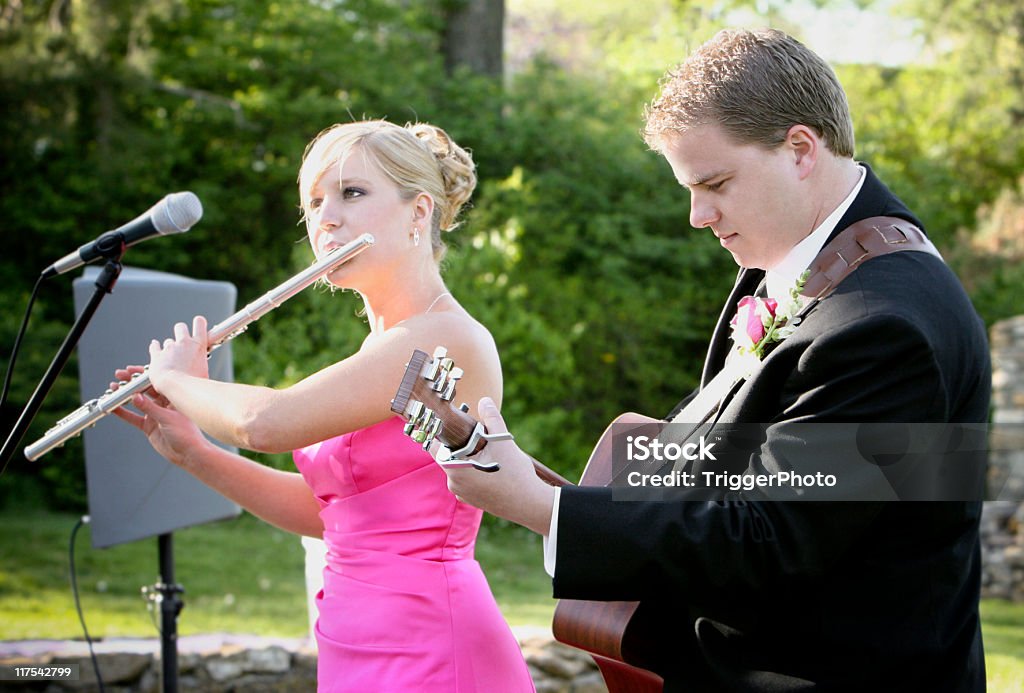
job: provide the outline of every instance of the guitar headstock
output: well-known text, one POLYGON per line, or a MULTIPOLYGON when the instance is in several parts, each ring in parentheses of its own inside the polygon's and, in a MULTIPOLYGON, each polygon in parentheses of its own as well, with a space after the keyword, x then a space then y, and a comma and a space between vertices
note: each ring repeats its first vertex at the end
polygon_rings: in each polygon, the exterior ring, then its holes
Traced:
MULTIPOLYGON (((489 434, 483 424, 475 420, 469 413, 469 406, 463 403, 457 407, 452 404, 456 384, 463 374, 462 369, 455 367, 445 348, 438 346, 432 357, 420 350, 414 351, 407 365, 397 392, 391 403, 391 410, 406 419, 404 432, 427 450, 435 439, 442 444, 436 455, 437 462, 444 467, 472 467, 481 471, 494 472, 501 468, 497 462, 483 463, 465 459, 482 450, 489 441, 511 440, 513 436, 507 432, 489 434)), ((571 482, 533 459, 534 468, 538 476, 550 485, 563 486, 571 482)))
MULTIPOLYGON (((421 350, 415 350, 408 363, 397 393, 391 402, 391 410, 407 420, 403 431, 427 450, 436 438, 444 447, 439 454, 439 461, 446 463, 449 458, 454 459, 471 455, 484 447, 488 438, 484 429, 469 413, 469 406, 464 403, 456 407, 453 403, 457 381, 464 375, 462 369, 455 366, 446 349, 438 346, 431 357, 421 350)), ((478 468, 493 468, 472 464, 478 468)))

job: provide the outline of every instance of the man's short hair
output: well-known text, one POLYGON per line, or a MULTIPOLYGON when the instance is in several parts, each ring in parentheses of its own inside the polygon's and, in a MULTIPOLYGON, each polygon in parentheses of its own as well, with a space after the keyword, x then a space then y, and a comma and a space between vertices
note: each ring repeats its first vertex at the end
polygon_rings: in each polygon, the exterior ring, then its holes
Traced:
POLYGON ((792 125, 803 124, 813 129, 833 154, 852 158, 854 151, 854 132, 845 93, 833 70, 822 58, 788 35, 776 30, 722 30, 662 79, 660 95, 646 108, 645 142, 656 151, 662 151, 670 138, 697 126, 718 123, 736 142, 774 148, 783 142, 792 125))

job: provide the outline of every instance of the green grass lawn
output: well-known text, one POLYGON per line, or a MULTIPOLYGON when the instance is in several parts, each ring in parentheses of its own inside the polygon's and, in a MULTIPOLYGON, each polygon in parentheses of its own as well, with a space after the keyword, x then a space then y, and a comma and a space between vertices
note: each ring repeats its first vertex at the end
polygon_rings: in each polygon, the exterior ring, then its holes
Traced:
MULTIPOLYGON (((237 519, 184 529, 174 534, 176 580, 185 587, 185 607, 178 621, 179 635, 217 632, 250 633, 283 637, 303 637, 308 629, 303 550, 298 538, 244 515, 237 519)), ((73 515, 9 510, 0 514, 0 640, 82 638, 69 582, 68 549, 70 533, 78 517, 73 515)), ((154 584, 158 577, 157 539, 153 538, 104 549, 92 549, 88 525, 78 533, 75 554, 80 596, 87 625, 93 637, 157 637, 158 612, 148 610, 140 588, 154 584)), ((505 616, 512 625, 549 625, 554 604, 550 597, 550 581, 542 570, 541 539, 519 528, 488 524, 483 527, 476 551, 505 616)), ((1024 605, 991 600, 981 604, 990 692, 1024 691, 1024 605)))
MULTIPOLYGON (((303 553, 299 539, 245 515, 236 519, 184 529, 174 533, 175 580, 186 590, 182 598, 185 604, 177 625, 181 635, 209 632, 251 632, 287 636, 303 636, 307 630, 303 553)), ((0 519, 0 639, 56 638, 82 638, 70 585, 68 552, 70 533, 78 517, 72 515, 3 513, 0 519)), ((134 636, 157 637, 158 610, 150 610, 140 590, 159 581, 159 557, 156 537, 103 549, 93 549, 88 524, 79 531, 75 548, 75 563, 80 597, 85 620, 92 637, 134 636)))
MULTIPOLYGON (((181 635, 214 632, 256 633, 284 637, 302 637, 308 630, 303 548, 298 537, 269 526, 245 513, 240 518, 183 529, 173 534, 175 580, 185 588, 185 607, 177 622, 181 635)), ((63 514, 3 511, 0 520, 0 640, 82 638, 70 585, 68 553, 70 534, 79 516, 63 514)), ((156 537, 102 549, 93 549, 88 524, 79 530, 74 550, 80 600, 91 637, 159 637, 154 623, 160 612, 149 609, 140 589, 159 581, 158 545, 156 537)), ((540 538, 519 528, 484 526, 478 545, 478 556, 491 581, 505 615, 512 625, 549 625, 555 603, 550 598, 550 580, 543 571, 540 538)))
POLYGON ((985 646, 988 686, 989 692, 1015 692, 1024 691, 1024 603, 1010 603, 998 600, 987 600, 982 602, 981 608, 983 637, 985 646))

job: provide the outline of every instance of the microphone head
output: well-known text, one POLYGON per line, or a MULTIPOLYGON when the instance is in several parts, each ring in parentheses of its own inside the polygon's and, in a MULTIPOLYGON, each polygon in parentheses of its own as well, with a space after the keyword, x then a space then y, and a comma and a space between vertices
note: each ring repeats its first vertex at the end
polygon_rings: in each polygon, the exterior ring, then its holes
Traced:
POLYGON ((153 207, 150 217, 154 227, 160 235, 164 235, 185 232, 201 219, 203 211, 199 198, 193 192, 185 191, 167 195, 153 207))

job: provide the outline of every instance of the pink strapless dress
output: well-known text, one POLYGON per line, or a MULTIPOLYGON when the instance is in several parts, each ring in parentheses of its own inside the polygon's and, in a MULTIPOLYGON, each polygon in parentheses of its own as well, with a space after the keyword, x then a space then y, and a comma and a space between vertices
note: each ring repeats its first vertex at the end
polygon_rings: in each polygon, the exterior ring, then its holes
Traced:
POLYGON ((517 642, 497 606, 473 551, 482 511, 456 500, 447 488, 445 474, 421 448, 402 433, 402 421, 398 417, 294 452, 295 463, 320 503, 327 554, 323 589, 317 596, 318 690, 366 693, 386 692, 491 693, 534 691, 534 687, 517 642))

